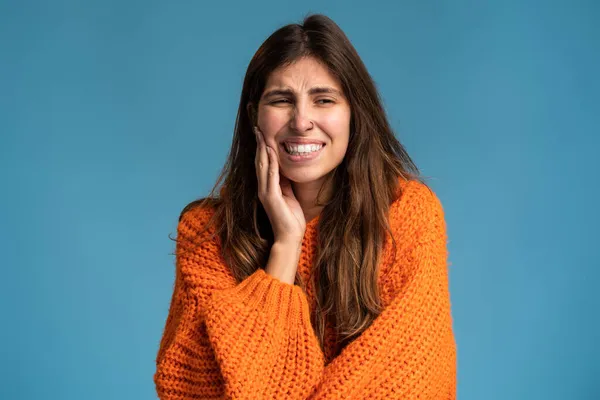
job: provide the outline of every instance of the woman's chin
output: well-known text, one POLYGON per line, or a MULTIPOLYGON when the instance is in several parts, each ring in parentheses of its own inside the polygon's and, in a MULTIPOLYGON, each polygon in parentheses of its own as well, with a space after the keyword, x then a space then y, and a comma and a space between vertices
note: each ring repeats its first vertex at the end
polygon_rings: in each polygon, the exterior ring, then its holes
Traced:
POLYGON ((290 173, 285 173, 281 170, 280 172, 283 176, 292 182, 300 184, 305 184, 321 180, 325 176, 319 173, 302 173, 299 171, 294 171, 290 173))

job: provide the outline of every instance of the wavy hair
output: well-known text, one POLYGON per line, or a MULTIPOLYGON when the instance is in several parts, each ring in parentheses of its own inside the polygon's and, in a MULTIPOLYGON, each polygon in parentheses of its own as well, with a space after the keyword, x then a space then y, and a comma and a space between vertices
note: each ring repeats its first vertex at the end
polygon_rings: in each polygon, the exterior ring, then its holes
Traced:
MULTIPOLYGON (((273 240, 273 232, 267 215, 259 200, 254 159, 257 144, 252 130, 255 112, 251 105, 258 104, 270 73, 304 57, 312 57, 323 63, 340 82, 351 109, 349 144, 343 162, 328 174, 326 184, 334 185, 333 196, 320 205, 324 206, 318 219, 318 238, 316 258, 311 277, 316 296, 312 323, 322 348, 327 324, 334 328, 340 350, 367 329, 382 310, 377 282, 378 268, 387 232, 391 234, 388 218, 389 206, 401 194, 398 178, 422 180, 418 169, 392 131, 375 84, 355 49, 338 25, 325 15, 314 14, 306 16, 302 23, 283 26, 268 37, 256 52, 247 68, 240 99, 231 147, 226 163, 208 197, 193 201, 184 208, 181 215, 193 207, 212 207, 215 211, 205 228, 216 226, 214 234, 219 236, 222 255, 236 280, 240 282, 258 269, 265 267, 273 240)), ((296 284, 307 288, 297 272, 296 284)))

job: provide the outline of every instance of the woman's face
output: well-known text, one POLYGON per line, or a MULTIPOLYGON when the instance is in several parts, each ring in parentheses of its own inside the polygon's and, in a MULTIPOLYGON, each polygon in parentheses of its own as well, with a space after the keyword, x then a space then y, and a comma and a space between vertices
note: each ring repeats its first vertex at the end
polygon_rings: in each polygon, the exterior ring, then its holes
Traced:
POLYGON ((258 105, 257 123, 264 136, 267 145, 275 149, 279 162, 281 174, 294 182, 303 183, 319 181, 341 163, 348 147, 351 112, 350 107, 339 83, 320 62, 313 58, 303 58, 284 68, 279 68, 272 72, 268 79, 258 105))

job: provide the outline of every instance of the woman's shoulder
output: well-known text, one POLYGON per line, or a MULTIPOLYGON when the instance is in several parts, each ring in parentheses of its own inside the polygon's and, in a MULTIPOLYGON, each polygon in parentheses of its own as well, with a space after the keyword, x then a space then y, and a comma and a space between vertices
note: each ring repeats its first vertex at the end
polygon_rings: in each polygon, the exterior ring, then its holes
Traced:
POLYGON ((215 228, 214 219, 216 210, 218 203, 218 199, 210 198, 204 198, 193 201, 185 206, 180 213, 178 224, 178 237, 186 239, 206 237, 205 233, 211 235, 215 234, 215 228))
POLYGON ((410 222, 419 223, 423 223, 434 219, 438 220, 443 219, 444 215, 443 206, 440 199, 433 189, 422 178, 410 178, 412 179, 399 178, 399 195, 390 207, 390 214, 389 216, 391 225, 405 224, 410 222))
POLYGON ((180 213, 179 217, 179 221, 186 219, 203 219, 210 218, 214 213, 219 200, 214 198, 200 198, 202 199, 195 200, 185 206, 180 213))
POLYGON ((187 205, 180 214, 177 232, 177 247, 176 251, 177 265, 184 280, 189 287, 198 289, 230 287, 235 281, 221 254, 220 238, 217 231, 217 221, 213 219, 216 213, 217 202, 213 199, 200 199, 187 205))

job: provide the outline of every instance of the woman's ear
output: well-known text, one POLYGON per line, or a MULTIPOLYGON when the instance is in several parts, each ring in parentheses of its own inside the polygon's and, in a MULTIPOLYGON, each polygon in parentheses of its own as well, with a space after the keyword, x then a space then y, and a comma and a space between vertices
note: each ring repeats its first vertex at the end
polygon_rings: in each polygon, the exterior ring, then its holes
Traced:
POLYGON ((249 102, 247 105, 246 110, 252 126, 256 126, 258 121, 257 120, 257 112, 252 102, 249 102))

